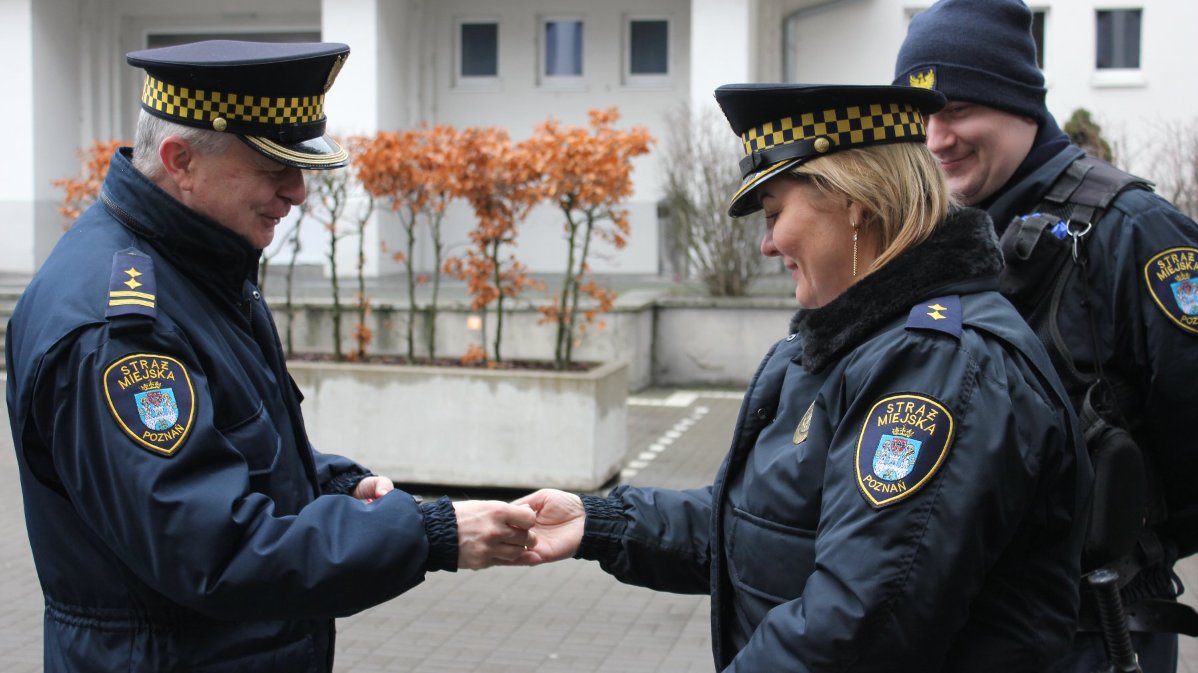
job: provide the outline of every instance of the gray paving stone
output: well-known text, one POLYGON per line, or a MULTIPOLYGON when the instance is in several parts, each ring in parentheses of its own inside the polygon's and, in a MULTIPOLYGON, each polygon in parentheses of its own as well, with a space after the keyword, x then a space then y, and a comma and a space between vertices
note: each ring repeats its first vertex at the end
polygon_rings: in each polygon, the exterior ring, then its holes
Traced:
MULTIPOLYGON (((617 583, 594 563, 567 561, 538 568, 498 568, 480 572, 432 573, 423 584, 392 601, 338 621, 337 673, 377 673, 401 671, 435 671, 439 673, 684 673, 712 671, 707 597, 658 593, 617 583)), ((687 398, 672 391, 651 391, 636 396, 629 408, 629 462, 637 459, 639 467, 627 471, 624 482, 688 489, 709 484, 726 452, 739 407, 739 395, 717 390, 687 398)), ((14 673, 41 671, 42 600, 28 547, 15 462, 10 451, 0 451, 0 574, 0 656, 0 669, 14 673)), ((1193 605, 1198 588, 1198 557, 1180 563, 1177 571, 1191 591, 1182 598, 1193 605)), ((1198 673, 1198 640, 1182 638, 1179 673, 1198 673)), ((473 497, 475 493, 459 490, 452 497, 473 497)))

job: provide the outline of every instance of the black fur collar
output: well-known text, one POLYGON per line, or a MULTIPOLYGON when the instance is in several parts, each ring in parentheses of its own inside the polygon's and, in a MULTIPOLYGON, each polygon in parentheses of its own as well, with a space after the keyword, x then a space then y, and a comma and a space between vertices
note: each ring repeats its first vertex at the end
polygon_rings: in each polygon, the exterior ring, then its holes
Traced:
POLYGON ((886 323, 907 312, 917 301, 943 294, 940 290, 953 283, 995 275, 1002 269, 1002 259, 990 219, 983 210, 963 208, 952 211, 946 221, 930 238, 859 281, 830 303, 818 309, 800 309, 791 320, 791 332, 800 334, 803 350, 799 362, 809 372, 818 372, 849 348, 855 346, 886 323))

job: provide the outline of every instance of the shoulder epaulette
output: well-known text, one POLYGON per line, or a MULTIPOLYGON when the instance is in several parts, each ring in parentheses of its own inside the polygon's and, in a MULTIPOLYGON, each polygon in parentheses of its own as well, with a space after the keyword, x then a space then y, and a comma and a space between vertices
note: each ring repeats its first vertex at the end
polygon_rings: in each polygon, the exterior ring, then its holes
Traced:
POLYGON ((107 306, 105 317, 110 319, 116 317, 134 315, 156 318, 156 287, 152 257, 134 248, 127 248, 113 254, 113 258, 107 306))
POLYGON ((911 308, 906 326, 907 329, 925 329, 939 331, 959 338, 962 332, 962 321, 960 297, 956 295, 950 295, 922 301, 911 308))
POLYGON ((1097 222, 1118 194, 1129 188, 1152 190, 1153 182, 1121 170, 1101 159, 1090 155, 1083 155, 1072 162, 1065 172, 1060 175, 1044 197, 1044 202, 1057 208, 1054 212, 1065 211, 1061 217, 1091 224, 1097 222))

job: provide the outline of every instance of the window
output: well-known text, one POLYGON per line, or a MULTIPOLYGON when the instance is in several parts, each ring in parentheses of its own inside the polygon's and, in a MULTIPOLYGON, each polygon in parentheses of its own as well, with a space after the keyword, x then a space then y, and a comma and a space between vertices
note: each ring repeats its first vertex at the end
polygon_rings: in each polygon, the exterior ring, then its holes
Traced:
POLYGON ((630 19, 628 23, 628 74, 633 77, 642 76, 661 76, 669 74, 669 25, 666 19, 630 19))
POLYGON ((544 21, 543 66, 542 73, 545 78, 580 78, 583 74, 583 53, 584 23, 579 19, 551 19, 544 21))
POLYGON ((493 21, 462 21, 459 25, 459 76, 463 78, 472 77, 496 77, 498 73, 498 24, 493 21))
POLYGON ((1121 10, 1101 10, 1096 12, 1096 69, 1140 69, 1141 9, 1123 9, 1121 10))
POLYGON ((1038 67, 1043 71, 1045 67, 1045 60, 1044 56, 1045 46, 1045 22, 1046 12, 1042 10, 1033 10, 1032 15, 1032 34, 1036 50, 1036 62, 1038 67))

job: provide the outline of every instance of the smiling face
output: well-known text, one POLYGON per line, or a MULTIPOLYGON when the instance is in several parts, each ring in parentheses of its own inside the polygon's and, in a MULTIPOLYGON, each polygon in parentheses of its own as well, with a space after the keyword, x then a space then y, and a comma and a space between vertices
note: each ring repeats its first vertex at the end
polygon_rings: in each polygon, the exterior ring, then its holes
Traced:
POLYGON ((281 218, 287 215, 291 207, 304 201, 305 191, 302 173, 299 169, 281 164, 258 153, 239 141, 229 143, 225 152, 204 154, 192 152, 188 160, 186 182, 181 185, 180 200, 190 208, 212 219, 243 237, 256 249, 264 249, 273 239, 275 229, 281 218))
POLYGON ((951 100, 944 109, 930 116, 927 123, 927 146, 941 163, 950 189, 964 205, 976 205, 993 195, 1009 180, 1032 148, 1038 128, 1036 122, 1032 119, 981 105, 951 100))
POLYGON ((768 257, 781 257, 796 284, 795 295, 800 306, 809 309, 821 307, 835 299, 865 274, 875 255, 875 248, 863 229, 859 230, 857 276, 853 277, 853 223, 861 224, 860 208, 825 194, 809 180, 781 174, 769 180, 758 188, 758 196, 765 215, 766 230, 761 245, 761 253, 768 257))

